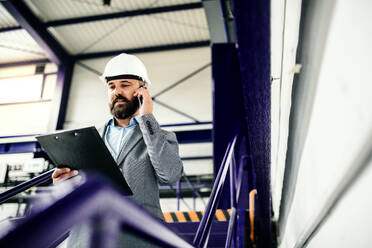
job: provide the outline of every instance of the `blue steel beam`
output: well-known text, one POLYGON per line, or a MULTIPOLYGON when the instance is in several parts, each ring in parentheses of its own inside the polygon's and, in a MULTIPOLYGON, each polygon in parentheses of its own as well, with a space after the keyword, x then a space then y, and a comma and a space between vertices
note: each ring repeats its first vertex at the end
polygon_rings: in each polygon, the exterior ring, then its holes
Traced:
POLYGON ((67 64, 72 63, 72 58, 68 53, 52 36, 46 29, 44 25, 32 12, 25 4, 23 1, 11 0, 6 1, 1 1, 1 3, 5 8, 13 17, 20 25, 24 29, 25 29, 44 51, 46 55, 50 60, 58 65, 67 64))
POLYGON ((201 41, 198 41, 183 43, 168 45, 163 45, 147 47, 138 48, 130 49, 125 49, 109 51, 97 52, 81 54, 78 54, 74 56, 75 60, 80 60, 97 58, 115 56, 121 53, 138 53, 155 52, 173 50, 183 49, 190 48, 204 47, 209 46, 210 42, 209 40, 205 40, 201 41))
POLYGON ((186 126, 202 125, 212 124, 212 122, 200 122, 196 123, 195 122, 191 123, 181 123, 167 124, 159 125, 162 127, 171 127, 186 126))
MULTIPOLYGON (((179 131, 175 131, 176 136, 180 144, 195 143, 199 143, 212 142, 212 129, 203 129, 201 130, 193 130, 179 131)), ((22 142, 6 143, 0 144, 0 154, 13 153, 25 153, 42 151, 37 141, 28 141, 26 142, 22 142)), ((184 160, 201 159, 213 159, 209 156, 202 156, 200 157, 187 157, 183 158, 184 160)), ((8 136, 0 137, 1 138, 24 137, 28 137, 31 135, 26 135, 24 136, 8 136)))
POLYGON ((181 160, 185 161, 192 160, 208 160, 213 159, 213 156, 197 156, 193 157, 181 157, 181 160))
POLYGON ((206 129, 202 130, 184 131, 176 131, 175 133, 177 137, 177 139, 180 144, 195 143, 201 143, 212 142, 212 130, 210 129, 206 129))
MULTIPOLYGON (((216 177, 222 162, 224 154, 229 143, 231 137, 234 133, 237 125, 241 123, 244 118, 244 105, 239 65, 238 52, 234 43, 225 43, 215 44, 212 45, 212 59, 213 95, 213 143, 214 165, 214 172, 216 177)), ((226 209, 230 207, 230 201, 229 180, 228 178, 223 193, 224 197, 220 202, 219 208, 226 209)))

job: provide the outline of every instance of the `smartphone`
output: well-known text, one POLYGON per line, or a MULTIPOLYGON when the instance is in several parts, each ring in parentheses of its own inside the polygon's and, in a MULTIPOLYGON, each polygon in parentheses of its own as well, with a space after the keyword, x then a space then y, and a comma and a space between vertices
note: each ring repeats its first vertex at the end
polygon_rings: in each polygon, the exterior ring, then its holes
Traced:
MULTIPOLYGON (((137 97, 137 98, 141 107, 142 103, 143 105, 143 97, 141 96, 142 97, 137 97)), ((143 86, 138 87, 141 88, 143 88, 143 86)))

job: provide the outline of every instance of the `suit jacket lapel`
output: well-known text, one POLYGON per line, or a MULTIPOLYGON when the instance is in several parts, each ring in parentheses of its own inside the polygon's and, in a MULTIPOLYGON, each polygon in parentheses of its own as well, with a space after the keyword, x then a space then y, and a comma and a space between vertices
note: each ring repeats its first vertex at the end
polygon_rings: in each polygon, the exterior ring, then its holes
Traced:
POLYGON ((101 127, 97 130, 99 134, 101 137, 102 138, 104 138, 104 134, 105 134, 107 128, 107 124, 106 124, 102 127, 101 127))
POLYGON ((120 151, 117 161, 117 163, 119 166, 128 154, 134 147, 143 137, 142 138, 142 133, 140 129, 139 125, 137 125, 132 132, 125 143, 123 145, 121 152, 120 151))

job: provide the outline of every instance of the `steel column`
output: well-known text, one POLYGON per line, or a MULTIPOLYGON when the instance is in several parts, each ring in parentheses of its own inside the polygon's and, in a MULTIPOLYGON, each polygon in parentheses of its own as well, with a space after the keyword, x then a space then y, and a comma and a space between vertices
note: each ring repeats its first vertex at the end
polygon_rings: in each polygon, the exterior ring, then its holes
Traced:
MULTIPOLYGON (((225 43, 223 44, 213 44, 212 49, 212 66, 213 88, 213 136, 214 172, 215 176, 219 169, 230 138, 234 133, 238 124, 243 120, 244 108, 240 75, 239 61, 237 51, 235 44, 229 43, 225 43)), ((230 207, 230 203, 229 180, 227 180, 223 193, 224 197, 220 202, 219 208, 226 209, 230 207)))
POLYGON ((249 135, 249 142, 254 163, 254 167, 258 194, 257 199, 256 216, 258 227, 260 233, 257 246, 260 247, 271 247, 271 212, 270 171, 270 131, 271 133, 270 106, 271 102, 270 95, 271 90, 270 71, 270 0, 234 0, 234 13, 236 22, 237 38, 239 50, 240 68, 242 81, 246 119, 249 135))

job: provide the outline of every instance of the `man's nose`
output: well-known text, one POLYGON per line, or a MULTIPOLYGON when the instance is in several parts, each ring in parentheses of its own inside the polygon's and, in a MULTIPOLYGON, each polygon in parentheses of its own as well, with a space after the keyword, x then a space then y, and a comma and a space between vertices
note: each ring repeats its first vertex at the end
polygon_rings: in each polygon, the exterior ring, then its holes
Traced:
POLYGON ((119 94, 120 96, 121 91, 119 90, 121 89, 115 88, 112 92, 113 95, 117 97, 119 94))

